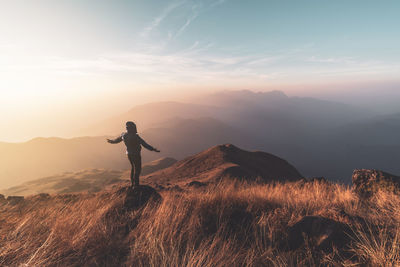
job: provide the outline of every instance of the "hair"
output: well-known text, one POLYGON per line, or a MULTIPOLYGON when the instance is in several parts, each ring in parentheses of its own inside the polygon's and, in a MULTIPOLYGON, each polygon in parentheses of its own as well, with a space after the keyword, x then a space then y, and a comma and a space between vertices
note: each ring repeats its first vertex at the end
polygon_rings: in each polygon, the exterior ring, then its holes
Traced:
POLYGON ((131 121, 127 121, 129 122, 126 122, 126 128, 128 131, 129 132, 133 131, 133 132, 137 133, 137 128, 135 123, 131 121))

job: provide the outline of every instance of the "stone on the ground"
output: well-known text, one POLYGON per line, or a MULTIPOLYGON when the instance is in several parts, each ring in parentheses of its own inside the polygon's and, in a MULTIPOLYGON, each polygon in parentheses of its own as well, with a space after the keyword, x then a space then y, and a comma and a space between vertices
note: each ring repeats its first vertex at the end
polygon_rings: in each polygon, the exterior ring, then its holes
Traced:
POLYGON ((1 194, 0 195, 0 203, 5 203, 6 201, 5 196, 1 194))
POLYGON ((288 244, 290 250, 294 250, 308 242, 317 249, 327 252, 331 252, 333 247, 337 247, 339 251, 345 251, 350 243, 351 241, 351 236, 352 232, 349 226, 343 223, 327 218, 319 216, 305 216, 303 218, 288 229, 288 244))
POLYGON ((198 181, 195 180, 190 182, 187 184, 187 186, 192 187, 198 188, 199 187, 203 187, 207 185, 208 184, 198 181))
POLYGON ((42 201, 47 200, 51 198, 50 194, 46 193, 42 193, 38 194, 32 197, 31 200, 36 201, 42 201))
POLYGON ((161 197, 159 193, 153 188, 149 186, 145 185, 141 185, 133 188, 133 189, 129 187, 126 193, 124 201, 124 207, 129 210, 132 210, 137 209, 143 206, 149 202, 149 201, 153 201, 157 202, 161 200, 161 197))
POLYGON ((22 202, 23 200, 24 202, 24 197, 22 196, 8 196, 7 199, 8 204, 13 205, 15 205, 22 202))
POLYGON ((367 198, 372 196, 376 191, 381 190, 396 193, 400 193, 400 177, 395 175, 378 170, 368 169, 357 169, 353 171, 352 179, 353 185, 353 189, 360 197, 367 198))

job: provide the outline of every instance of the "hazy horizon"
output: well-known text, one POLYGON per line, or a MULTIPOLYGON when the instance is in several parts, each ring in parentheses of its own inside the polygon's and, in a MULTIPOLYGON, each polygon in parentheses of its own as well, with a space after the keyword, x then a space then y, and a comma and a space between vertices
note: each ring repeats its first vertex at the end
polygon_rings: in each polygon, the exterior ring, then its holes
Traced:
MULTIPOLYGON (((135 107, 152 103, 168 101, 187 103, 193 103, 205 96, 224 91, 230 92, 248 90, 255 93, 260 92, 265 92, 280 91, 291 97, 297 97, 312 98, 346 104, 352 106, 374 112, 374 116, 385 114, 399 113, 400 109, 397 104, 400 99, 400 92, 396 91, 389 87, 387 91, 383 93, 376 92, 370 88, 365 88, 355 87, 352 92, 329 91, 321 93, 315 92, 310 92, 300 87, 297 91, 292 89, 286 90, 253 90, 249 89, 237 90, 224 89, 216 90, 211 90, 207 93, 202 94, 198 92, 184 96, 180 95, 174 95, 162 97, 143 97, 138 101, 134 97, 126 99, 120 99, 116 102, 105 101, 99 109, 97 103, 87 102, 81 103, 81 106, 75 106, 76 110, 61 111, 57 109, 55 113, 47 111, 30 114, 21 118, 16 117, 8 118, 3 118, 1 122, 4 126, 3 130, 0 134, 0 142, 16 143, 25 142, 38 137, 50 137, 69 138, 80 137, 75 133, 80 130, 100 123, 106 120, 127 112, 131 109, 135 107)), ((65 105, 60 107, 60 109, 66 109, 65 105)), ((121 131, 125 128, 121 124, 121 131)))

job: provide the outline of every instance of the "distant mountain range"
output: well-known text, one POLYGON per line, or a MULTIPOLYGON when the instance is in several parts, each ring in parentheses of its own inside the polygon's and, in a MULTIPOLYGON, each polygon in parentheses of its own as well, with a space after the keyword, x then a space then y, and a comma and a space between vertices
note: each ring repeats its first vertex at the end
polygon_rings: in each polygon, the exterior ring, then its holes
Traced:
POLYGON ((400 157, 400 142, 397 137, 400 133, 400 114, 383 115, 378 116, 371 111, 343 104, 310 98, 290 97, 279 91, 260 93, 249 91, 224 91, 197 99, 194 103, 164 102, 152 103, 134 107, 126 113, 107 119, 102 122, 77 131, 76 136, 93 136, 71 139, 41 138, 18 144, 0 143, 0 187, 7 187, 23 181, 66 171, 75 171, 86 168, 127 169, 129 165, 124 154, 124 145, 110 145, 105 142, 106 136, 118 136, 124 131, 126 121, 131 120, 137 123, 140 135, 148 142, 161 150, 161 154, 143 151, 143 161, 148 162, 161 156, 181 159, 221 143, 233 143, 245 149, 265 151, 286 159, 295 165, 304 176, 324 176, 328 178, 350 183, 351 171, 356 168, 369 168, 384 169, 393 173, 400 173, 400 166, 397 161, 400 157))

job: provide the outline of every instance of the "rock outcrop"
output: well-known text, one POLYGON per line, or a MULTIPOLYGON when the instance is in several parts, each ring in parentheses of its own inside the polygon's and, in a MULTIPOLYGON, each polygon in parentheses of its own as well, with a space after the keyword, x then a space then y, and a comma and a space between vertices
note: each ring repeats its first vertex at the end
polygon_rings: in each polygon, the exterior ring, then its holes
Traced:
POLYGON ((31 199, 28 200, 33 201, 45 201, 51 199, 51 196, 49 194, 45 193, 41 193, 36 195, 35 195, 29 198, 31 199))
POLYGON ((189 187, 193 187, 197 188, 206 186, 208 184, 204 183, 197 181, 196 182, 195 180, 190 182, 186 185, 189 187))
POLYGON ((307 242, 311 242, 311 245, 317 249, 327 252, 331 252, 334 246, 341 251, 345 250, 351 241, 350 235, 352 232, 349 226, 343 223, 331 219, 318 216, 306 216, 289 228, 288 233, 288 244, 290 250, 294 250, 305 244, 305 238, 308 238, 307 242))
POLYGON ((8 196, 7 199, 8 204, 13 205, 19 204, 20 203, 24 201, 24 197, 22 196, 8 196))
POLYGON ((201 182, 216 182, 226 178, 232 178, 241 180, 266 182, 277 181, 295 181, 301 179, 302 175, 290 164, 286 161, 280 158, 268 153, 258 151, 254 152, 245 151, 231 144, 225 144, 216 146, 190 157, 176 163, 170 167, 159 171, 145 177, 143 179, 150 183, 155 182, 159 184, 174 183, 187 183, 194 180, 201 182))
POLYGON ((361 169, 357 169, 353 171, 352 179, 353 185, 353 189, 360 197, 367 198, 372 196, 376 191, 381 190, 387 191, 395 193, 400 193, 400 177, 379 170, 361 169))
POLYGON ((126 191, 126 193, 124 201, 124 207, 128 210, 134 210, 139 208, 143 206, 149 202, 150 201, 158 202, 162 199, 159 193, 153 188, 149 186, 144 185, 140 185, 133 188, 129 187, 126 191))

